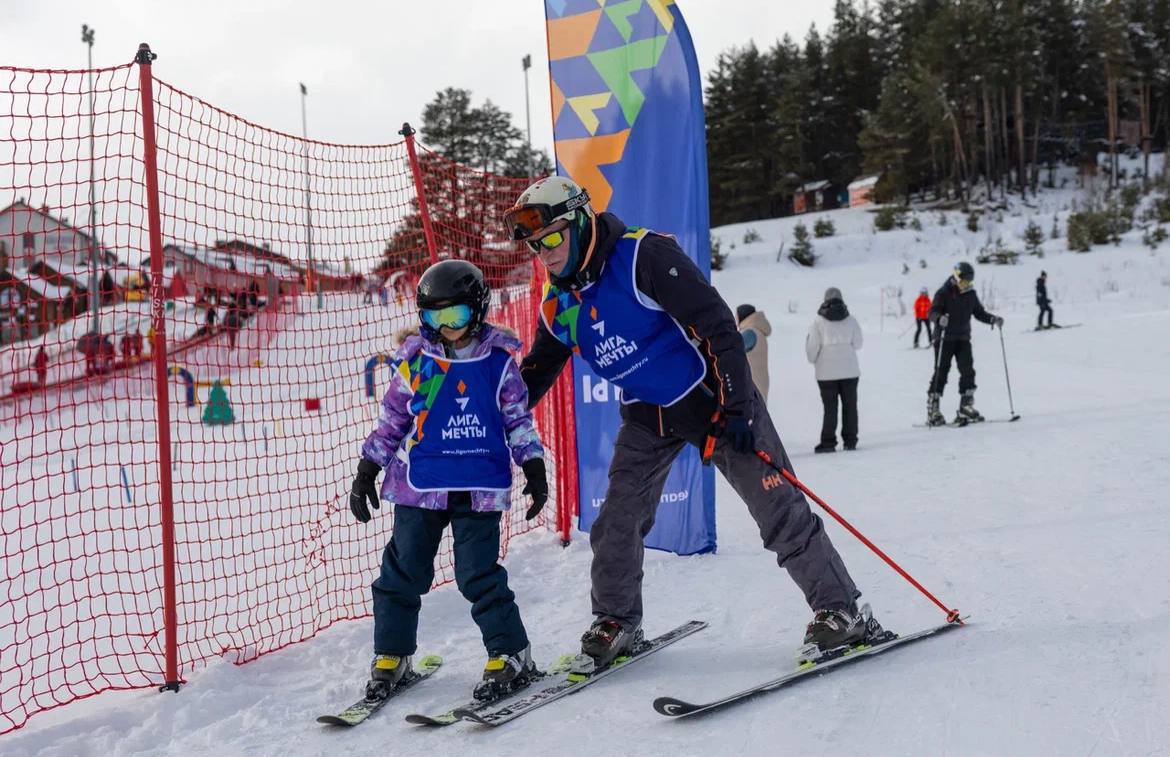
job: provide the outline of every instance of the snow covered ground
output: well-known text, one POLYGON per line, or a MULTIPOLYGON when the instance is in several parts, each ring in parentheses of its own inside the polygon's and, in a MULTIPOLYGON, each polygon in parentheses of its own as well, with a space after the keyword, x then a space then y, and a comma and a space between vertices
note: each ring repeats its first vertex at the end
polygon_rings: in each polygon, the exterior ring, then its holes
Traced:
MULTIPOLYGON (((732 306, 750 301, 771 319, 771 409, 799 476, 942 599, 971 616, 968 628, 694 721, 667 721, 649 708, 656 695, 707 700, 788 669, 810 613, 792 583, 762 548, 753 521, 728 485, 718 483, 718 554, 684 558, 652 551, 646 565, 646 631, 652 635, 689 618, 705 619, 711 627, 621 674, 493 732, 458 725, 441 731, 418 730, 400 720, 406 711, 429 711, 466 698, 484 659, 466 603, 452 585, 424 601, 420 652, 444 655, 445 665, 435 677, 356 730, 326 730, 313 719, 357 698, 370 659, 370 621, 340 623, 312 639, 240 667, 221 661, 196 671, 180 694, 109 693, 36 716, 22 729, 0 738, 4 755, 510 755, 522 754, 751 755, 836 752, 893 755, 1165 755, 1165 707, 1170 701, 1170 650, 1159 638, 1170 620, 1170 381, 1170 246, 1152 254, 1133 232, 1121 244, 1078 254, 1065 251, 1064 238, 1047 242, 1045 258, 1024 257, 1018 266, 977 266, 977 284, 988 308, 1002 315, 1017 423, 936 429, 914 428, 923 421, 931 352, 910 349, 912 316, 898 314, 897 289, 908 309, 921 286, 935 290, 958 259, 973 259, 989 232, 968 232, 959 213, 920 212, 923 229, 873 233, 870 212, 833 211, 838 236, 814 241, 821 259, 813 270, 775 259, 781 240, 791 249, 793 218, 716 229, 732 256, 714 281, 732 306), (837 286, 863 327, 860 450, 813 457, 821 413, 817 387, 803 353, 804 334, 826 287, 837 286), (1046 269, 1057 322, 1081 327, 1034 334, 1033 281, 1046 269), (760 233, 761 242, 741 242, 748 226, 760 233)), ((543 532, 514 541, 506 561, 540 663, 572 649, 589 621, 587 537, 562 550, 543 532)), ((941 613, 836 524, 829 529, 879 619, 893 630, 910 631, 941 620, 941 613)), ((976 323, 977 406, 992 419, 1010 413, 999 334, 976 323)), ((993 232, 1014 247, 1031 211, 1047 233, 1056 212, 1061 233, 1069 191, 1046 194, 1043 210, 1010 212, 993 232)), ((953 371, 942 409, 951 416, 957 403, 953 371)))

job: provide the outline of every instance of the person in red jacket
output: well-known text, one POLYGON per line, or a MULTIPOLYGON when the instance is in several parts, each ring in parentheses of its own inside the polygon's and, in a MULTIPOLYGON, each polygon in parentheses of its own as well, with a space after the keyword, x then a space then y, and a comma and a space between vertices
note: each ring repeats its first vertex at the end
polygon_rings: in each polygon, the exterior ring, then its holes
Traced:
POLYGON ((920 294, 914 303, 914 307, 916 322, 916 327, 913 346, 916 350, 919 345, 919 337, 924 325, 927 333, 928 343, 933 339, 929 318, 929 313, 932 301, 928 293, 928 289, 924 287, 920 290, 920 294))
POLYGON ((47 354, 43 345, 39 347, 34 360, 34 368, 37 378, 37 383, 42 386, 46 384, 48 361, 47 354))

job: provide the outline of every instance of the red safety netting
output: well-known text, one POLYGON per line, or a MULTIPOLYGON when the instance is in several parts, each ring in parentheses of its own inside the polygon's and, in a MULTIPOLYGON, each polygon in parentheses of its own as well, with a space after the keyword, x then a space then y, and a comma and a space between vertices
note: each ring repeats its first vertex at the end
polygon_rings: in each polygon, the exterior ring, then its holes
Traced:
MULTIPOLYGON (((0 69, 0 186, 13 188, 0 204, 0 733, 20 727, 33 714, 101 691, 173 683, 199 663, 222 656, 239 663, 310 637, 337 620, 369 615, 368 589, 393 523, 385 507, 368 526, 355 523, 348 509, 348 489, 365 436, 373 429, 401 329, 414 325, 413 281, 432 260, 458 256, 480 264, 493 285, 493 319, 531 340, 538 294, 530 258, 503 234, 498 219, 527 182, 469 169, 415 145, 412 137, 386 145, 346 146, 307 140, 257 126, 151 77, 150 65, 130 65, 90 72, 0 69), (161 244, 151 245, 152 207, 161 244), (157 194, 148 178, 157 166, 157 194)), ((568 377, 536 411, 554 491, 544 516, 529 525, 518 506, 504 520, 502 543, 533 528, 566 532, 575 468, 568 377)), ((449 536, 436 561, 436 584, 453 580, 449 536)))

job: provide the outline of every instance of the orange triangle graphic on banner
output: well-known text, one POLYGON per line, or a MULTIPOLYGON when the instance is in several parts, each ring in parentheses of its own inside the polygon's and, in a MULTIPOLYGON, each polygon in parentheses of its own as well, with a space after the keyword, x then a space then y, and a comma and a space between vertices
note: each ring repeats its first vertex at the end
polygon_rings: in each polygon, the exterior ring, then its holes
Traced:
POLYGON ((557 141, 555 145, 556 157, 564 166, 573 180, 588 190, 594 209, 600 212, 605 211, 612 197, 613 189, 600 171, 599 166, 617 163, 621 158, 631 130, 627 129, 615 134, 557 141))

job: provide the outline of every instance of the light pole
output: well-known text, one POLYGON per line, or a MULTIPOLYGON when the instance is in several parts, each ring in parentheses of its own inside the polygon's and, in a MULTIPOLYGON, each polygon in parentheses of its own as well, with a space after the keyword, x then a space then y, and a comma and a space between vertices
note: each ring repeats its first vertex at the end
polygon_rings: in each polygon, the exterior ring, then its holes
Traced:
POLYGON ((91 331, 95 334, 100 334, 99 254, 96 233, 96 223, 94 147, 94 98, 92 52, 96 30, 83 23, 82 30, 82 41, 87 45, 88 51, 89 107, 89 186, 88 190, 90 210, 90 278, 89 299, 91 315, 91 331))
POLYGON ((529 101, 529 79, 528 72, 531 67, 531 54, 526 54, 522 60, 522 67, 524 72, 525 84, 526 117, 527 133, 527 150, 526 161, 530 178, 534 172, 532 161, 531 130, 530 110, 529 101))
POLYGON ((323 296, 320 283, 317 279, 317 274, 314 264, 312 236, 311 198, 309 148, 307 133, 307 88, 303 83, 299 83, 301 95, 303 142, 304 150, 305 214, 308 266, 306 282, 309 287, 316 288, 318 309, 323 308, 323 296))

